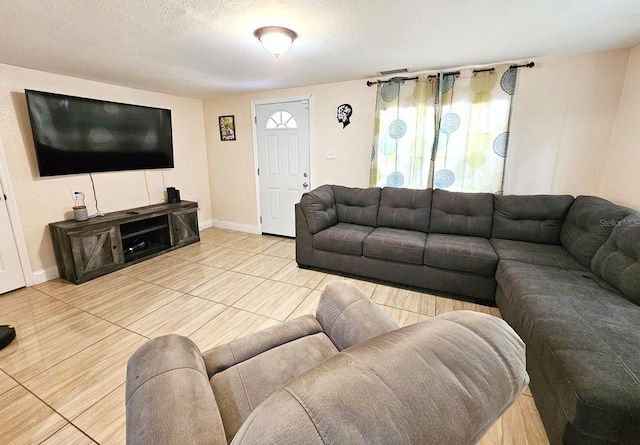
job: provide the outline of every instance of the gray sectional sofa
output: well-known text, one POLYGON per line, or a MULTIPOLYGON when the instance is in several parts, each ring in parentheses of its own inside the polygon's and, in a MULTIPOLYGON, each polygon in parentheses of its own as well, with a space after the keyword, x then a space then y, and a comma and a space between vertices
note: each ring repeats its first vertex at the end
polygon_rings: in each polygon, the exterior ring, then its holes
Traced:
POLYGON ((363 189, 326 185, 304 195, 296 208, 296 259, 300 267, 315 267, 456 294, 496 304, 504 318, 527 343, 527 365, 531 378, 530 387, 552 444, 640 444, 640 215, 635 211, 596 197, 559 195, 511 196, 449 192, 442 190, 417 190, 386 188, 363 189))

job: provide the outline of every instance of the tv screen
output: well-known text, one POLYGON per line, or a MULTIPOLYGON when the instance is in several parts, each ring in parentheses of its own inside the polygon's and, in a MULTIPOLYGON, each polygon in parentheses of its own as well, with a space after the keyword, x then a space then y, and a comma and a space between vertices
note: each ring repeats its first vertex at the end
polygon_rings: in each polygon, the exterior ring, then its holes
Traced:
POLYGON ((25 90, 40 175, 48 176, 109 171, 167 168, 174 168, 172 137, 171 110, 111 102, 31 90, 25 90))

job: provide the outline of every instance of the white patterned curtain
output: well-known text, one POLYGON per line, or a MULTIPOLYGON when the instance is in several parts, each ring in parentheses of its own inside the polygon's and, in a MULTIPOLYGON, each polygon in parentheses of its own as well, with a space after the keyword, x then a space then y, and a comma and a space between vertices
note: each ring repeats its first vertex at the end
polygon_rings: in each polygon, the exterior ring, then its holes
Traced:
POLYGON ((515 91, 517 69, 504 65, 492 69, 479 71, 465 70, 458 75, 444 75, 440 87, 440 116, 435 155, 433 183, 434 187, 454 191, 503 193, 504 170, 508 145, 512 98, 515 91))
POLYGON ((370 182, 371 186, 383 186, 414 188, 427 188, 429 180, 429 168, 435 134, 435 102, 437 98, 437 76, 421 76, 416 80, 403 80, 395 78, 378 86, 376 118, 374 125, 374 138, 370 182))
POLYGON ((453 191, 501 193, 503 188, 504 170, 508 144, 512 99, 516 86, 517 68, 503 65, 485 70, 465 70, 455 73, 446 73, 435 76, 419 76, 417 81, 396 79, 380 83, 378 89, 370 181, 370 185, 412 188, 440 188, 453 191))

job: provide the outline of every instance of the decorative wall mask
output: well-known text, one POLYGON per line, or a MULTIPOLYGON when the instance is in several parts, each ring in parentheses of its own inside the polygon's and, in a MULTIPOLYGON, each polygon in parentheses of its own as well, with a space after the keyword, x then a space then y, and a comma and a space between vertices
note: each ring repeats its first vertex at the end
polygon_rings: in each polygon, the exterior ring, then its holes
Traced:
POLYGON ((344 129, 350 122, 350 118, 352 114, 352 106, 347 103, 337 106, 337 118, 338 122, 343 124, 344 129))

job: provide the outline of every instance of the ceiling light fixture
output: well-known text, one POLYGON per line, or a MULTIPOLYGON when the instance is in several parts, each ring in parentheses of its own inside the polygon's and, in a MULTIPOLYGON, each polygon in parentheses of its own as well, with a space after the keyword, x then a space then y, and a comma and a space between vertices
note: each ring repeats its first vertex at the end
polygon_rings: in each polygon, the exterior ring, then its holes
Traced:
POLYGON ((256 29, 254 33, 255 37, 261 42, 266 49, 277 57, 281 54, 287 51, 297 36, 295 32, 287 28, 275 26, 269 26, 256 29))

